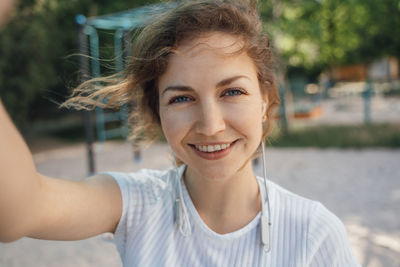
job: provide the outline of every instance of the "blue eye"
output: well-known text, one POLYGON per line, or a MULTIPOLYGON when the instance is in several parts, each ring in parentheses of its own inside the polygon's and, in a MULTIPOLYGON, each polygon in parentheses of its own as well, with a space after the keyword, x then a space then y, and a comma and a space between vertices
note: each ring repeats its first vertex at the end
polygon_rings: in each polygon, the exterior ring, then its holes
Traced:
POLYGON ((180 103, 187 102, 191 100, 191 98, 187 96, 176 96, 178 97, 174 97, 169 100, 168 104, 180 103))
POLYGON ((223 94, 223 96, 236 96, 246 94, 246 93, 239 89, 235 88, 234 89, 230 89, 226 90, 223 94))

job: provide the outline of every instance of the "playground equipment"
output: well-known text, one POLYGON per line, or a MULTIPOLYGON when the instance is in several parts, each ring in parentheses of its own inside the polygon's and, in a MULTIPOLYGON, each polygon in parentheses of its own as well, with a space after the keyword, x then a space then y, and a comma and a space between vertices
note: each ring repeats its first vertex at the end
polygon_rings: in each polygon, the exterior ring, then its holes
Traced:
MULTIPOLYGON (((129 34, 132 30, 142 27, 155 18, 159 13, 175 6, 175 3, 170 2, 151 5, 116 13, 106 15, 87 18, 83 15, 77 15, 75 19, 78 26, 79 33, 79 53, 88 56, 80 58, 80 66, 83 81, 89 77, 94 78, 101 76, 98 30, 104 30, 109 31, 113 34, 114 40, 114 47, 115 69, 117 73, 124 69, 124 60, 128 55, 123 51, 129 51, 129 34)), ((97 137, 98 141, 103 142, 110 138, 121 137, 126 138, 128 134, 128 107, 124 106, 119 111, 107 112, 100 108, 95 108, 95 121, 97 137), (111 122, 119 122, 120 126, 110 129, 106 127, 106 124, 111 122)), ((95 173, 94 155, 92 146, 94 141, 94 136, 92 130, 91 113, 86 111, 84 117, 88 154, 89 174, 95 173)), ((140 152, 135 149, 135 160, 140 160, 140 152)))

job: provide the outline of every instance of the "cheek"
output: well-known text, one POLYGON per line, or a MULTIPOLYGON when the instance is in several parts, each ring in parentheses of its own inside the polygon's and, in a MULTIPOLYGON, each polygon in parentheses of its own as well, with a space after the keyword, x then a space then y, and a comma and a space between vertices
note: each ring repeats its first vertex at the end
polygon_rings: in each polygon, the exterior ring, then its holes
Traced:
POLYGON ((225 117, 228 118, 229 122, 234 128, 239 129, 244 135, 249 136, 261 135, 262 130, 262 126, 261 107, 253 102, 252 104, 248 104, 237 106, 238 107, 228 109, 225 117))
POLYGON ((234 131, 240 134, 244 141, 244 147, 246 153, 253 154, 257 149, 262 139, 262 128, 261 105, 253 105, 251 106, 243 107, 239 112, 231 113, 230 118, 230 124, 234 131))
POLYGON ((170 109, 166 107, 162 107, 160 110, 160 114, 161 126, 164 134, 168 142, 172 146, 180 142, 190 128, 191 122, 191 116, 189 112, 184 112, 170 109))

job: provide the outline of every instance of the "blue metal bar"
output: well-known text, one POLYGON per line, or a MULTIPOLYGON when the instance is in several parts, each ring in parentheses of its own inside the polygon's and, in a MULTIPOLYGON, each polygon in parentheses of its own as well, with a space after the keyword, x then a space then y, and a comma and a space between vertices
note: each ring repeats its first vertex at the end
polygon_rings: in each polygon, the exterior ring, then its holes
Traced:
POLYGON ((114 37, 114 49, 116 65, 116 70, 117 72, 121 72, 123 69, 123 49, 122 40, 124 36, 124 30, 121 28, 120 28, 116 30, 114 37))
MULTIPOLYGON (((116 65, 116 71, 120 73, 121 72, 123 71, 124 67, 124 59, 126 55, 124 54, 123 45, 125 38, 125 31, 121 28, 120 28, 116 30, 114 37, 114 46, 116 65)), ((127 105, 123 105, 125 106, 122 106, 119 113, 121 122, 122 122, 122 126, 119 128, 121 137, 126 138, 128 135, 128 109, 127 105)))
MULTIPOLYGON (((88 79, 89 75, 89 64, 88 57, 82 55, 88 55, 87 36, 84 31, 84 26, 86 21, 86 17, 80 14, 76 16, 75 21, 78 26, 78 39, 79 53, 81 54, 80 61, 80 71, 81 69, 80 78, 81 82, 88 79)), ((89 176, 95 174, 95 160, 93 150, 93 143, 94 139, 93 132, 91 116, 91 111, 83 111, 83 117, 85 129, 86 145, 88 161, 88 172, 89 176)))
POLYGON ((88 19, 87 24, 99 29, 113 30, 121 28, 125 30, 141 27, 156 17, 155 15, 165 11, 174 7, 178 4, 177 3, 169 2, 163 3, 150 5, 121 12, 101 16, 93 17, 88 19))
POLYGON ((280 100, 281 104, 279 110, 280 121, 283 132, 286 134, 288 133, 288 126, 286 110, 286 88, 284 84, 280 83, 278 85, 280 100))
MULTIPOLYGON (((84 33, 89 36, 90 44, 91 68, 91 73, 93 78, 100 77, 99 48, 99 39, 97 29, 115 30, 114 40, 115 66, 117 72, 122 72, 124 68, 124 59, 128 55, 124 55, 124 46, 128 47, 127 37, 126 32, 134 28, 143 26, 152 20, 157 19, 156 15, 161 13, 176 6, 178 3, 173 3, 162 3, 150 5, 112 14, 105 15, 101 16, 93 17, 87 19, 82 16, 77 17, 84 26, 84 33)), ((95 108, 96 120, 96 127, 97 139, 102 142, 107 139, 108 134, 105 126, 106 122, 115 120, 114 116, 104 113, 103 109, 99 108, 95 108)), ((118 129, 122 137, 127 137, 128 133, 128 105, 124 105, 117 114, 123 125, 118 129)))
POLYGON ((371 99, 373 92, 373 86, 372 81, 368 79, 366 82, 366 87, 362 95, 363 95, 364 103, 364 123, 366 124, 370 124, 371 122, 371 99))
MULTIPOLYGON (((86 25, 85 30, 85 34, 89 35, 90 45, 91 65, 92 77, 96 78, 101 76, 100 75, 99 50, 99 38, 96 29, 93 27, 86 25)), ((96 127, 97 137, 99 141, 104 142, 106 139, 105 130, 105 126, 104 113, 103 109, 97 107, 95 108, 96 118, 96 127)))

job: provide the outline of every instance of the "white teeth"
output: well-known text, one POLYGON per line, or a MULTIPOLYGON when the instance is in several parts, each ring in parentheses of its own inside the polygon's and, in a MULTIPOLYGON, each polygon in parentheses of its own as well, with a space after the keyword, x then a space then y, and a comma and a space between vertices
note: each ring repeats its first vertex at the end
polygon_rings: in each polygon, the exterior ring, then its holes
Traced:
POLYGON ((231 146, 229 145, 231 144, 223 144, 219 145, 195 145, 196 149, 203 152, 211 152, 220 151, 225 149, 231 146))

